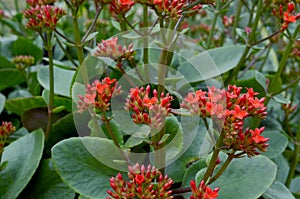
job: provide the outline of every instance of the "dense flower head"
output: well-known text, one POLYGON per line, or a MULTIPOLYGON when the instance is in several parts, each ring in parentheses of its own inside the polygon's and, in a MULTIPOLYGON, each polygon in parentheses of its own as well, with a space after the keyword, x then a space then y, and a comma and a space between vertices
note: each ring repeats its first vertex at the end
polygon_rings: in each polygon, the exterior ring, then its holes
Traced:
POLYGON ((60 8, 49 5, 43 5, 41 6, 37 5, 37 6, 27 9, 24 13, 24 17, 28 19, 28 21, 26 25, 26 28, 28 28, 40 33, 43 31, 52 31, 56 28, 58 21, 62 16, 66 14, 65 10, 64 10, 60 8))
POLYGON ((26 0, 26 3, 32 7, 36 7, 38 4, 39 6, 44 5, 51 4, 55 2, 55 0, 26 0))
POLYGON ((209 187, 205 185, 204 181, 201 181, 201 182, 197 188, 195 181, 193 179, 190 183, 191 188, 192 192, 192 196, 191 194, 190 199, 214 199, 218 197, 218 194, 219 188, 212 189, 209 187))
POLYGON ((165 119, 171 111, 171 102, 174 98, 168 94, 161 93, 160 99, 158 98, 158 94, 155 88, 151 93, 150 85, 147 85, 146 90, 144 87, 138 88, 131 88, 128 96, 127 101, 125 106, 126 110, 129 110, 133 112, 132 115, 134 122, 138 124, 147 124, 153 127, 153 128, 160 129, 164 123, 165 119))
POLYGON ((294 12, 295 8, 295 4, 293 2, 289 2, 291 3, 288 3, 284 12, 284 9, 282 5, 279 5, 279 8, 277 9, 274 8, 273 11, 273 15, 277 16, 282 22, 282 24, 280 30, 280 31, 284 31, 288 26, 291 23, 298 21, 296 20, 300 18, 300 13, 296 14, 294 12))
POLYGON ((3 152, 5 143, 6 143, 9 136, 16 130, 14 126, 13 126, 11 122, 5 122, 3 121, 1 126, 0 127, 0 155, 3 152))
POLYGON ((163 176, 161 172, 153 166, 148 165, 147 169, 144 165, 141 165, 137 164, 133 166, 129 166, 128 179, 126 181, 120 173, 115 177, 110 177, 110 185, 113 190, 107 190, 107 192, 110 196, 105 199, 124 199, 122 198, 132 199, 136 198, 143 199, 169 199, 174 198, 171 196, 172 192, 170 189, 173 183, 173 180, 167 176, 163 176))
POLYGON ((113 0, 111 1, 110 2, 110 9, 113 15, 125 14, 126 13, 130 10, 135 3, 133 0, 113 0))
POLYGON ((157 12, 155 13, 157 13, 163 17, 169 17, 175 19, 177 19, 181 17, 183 13, 184 9, 188 13, 187 16, 191 16, 196 13, 199 10, 202 8, 202 4, 198 4, 188 9, 185 8, 195 1, 191 1, 188 3, 184 0, 136 0, 137 3, 145 4, 149 6, 157 12))
POLYGON ((12 62, 13 63, 15 64, 17 69, 19 70, 23 70, 33 65, 35 60, 33 56, 29 55, 21 55, 13 57, 12 62))
POLYGON ((121 87, 117 85, 117 83, 116 79, 110 79, 109 77, 105 77, 101 82, 99 80, 95 80, 92 84, 93 85, 87 84, 86 88, 86 92, 84 96, 80 95, 78 96, 79 100, 77 104, 78 106, 79 112, 82 112, 90 108, 94 108, 98 111, 103 112, 109 110, 110 105, 110 101, 112 97, 121 93, 121 87))
POLYGON ((106 40, 102 40, 102 42, 98 44, 96 51, 94 52, 94 56, 105 57, 109 57, 114 60, 118 62, 122 62, 123 59, 132 59, 134 51, 132 50, 133 46, 131 43, 128 47, 118 44, 118 37, 113 37, 111 38, 106 40))
POLYGON ((227 91, 224 89, 217 89, 214 87, 208 88, 208 91, 198 90, 195 92, 188 93, 181 105, 182 108, 189 110, 192 115, 198 115, 203 118, 211 118, 222 125, 222 130, 225 134, 224 139, 223 148, 227 150, 237 151, 241 151, 249 156, 251 156, 259 154, 256 149, 265 152, 268 145, 267 143, 268 139, 260 135, 263 132, 264 128, 252 130, 250 129, 244 130, 244 120, 248 117, 254 117, 262 119, 266 118, 266 108, 264 105, 265 98, 257 98, 258 93, 251 88, 247 89, 247 93, 240 93, 243 88, 229 85, 227 91))

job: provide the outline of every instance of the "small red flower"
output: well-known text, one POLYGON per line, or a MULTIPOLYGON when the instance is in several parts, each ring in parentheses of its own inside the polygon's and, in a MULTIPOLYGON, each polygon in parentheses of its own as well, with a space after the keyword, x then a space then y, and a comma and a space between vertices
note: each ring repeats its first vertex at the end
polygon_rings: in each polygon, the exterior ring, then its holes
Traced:
POLYGON ((143 175, 137 174, 135 177, 135 182, 139 185, 141 185, 144 181, 145 180, 143 175))
POLYGON ((212 189, 209 187, 205 185, 204 181, 201 181, 200 185, 197 188, 195 181, 193 180, 191 181, 190 182, 191 189, 192 191, 192 196, 191 194, 190 199, 214 199, 218 197, 218 194, 219 188, 212 189))
POLYGON ((115 15, 124 14, 128 12, 135 3, 134 1, 130 0, 112 0, 110 3, 110 9, 113 15, 115 15))

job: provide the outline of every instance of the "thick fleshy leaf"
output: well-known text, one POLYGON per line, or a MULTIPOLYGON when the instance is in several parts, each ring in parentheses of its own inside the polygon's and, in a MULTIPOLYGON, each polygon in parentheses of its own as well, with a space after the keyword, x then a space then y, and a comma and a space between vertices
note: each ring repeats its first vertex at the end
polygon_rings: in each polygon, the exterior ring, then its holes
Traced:
POLYGON ((290 186, 290 190, 295 193, 299 193, 300 195, 300 177, 297 177, 293 179, 290 186))
POLYGON ((277 167, 277 172, 276 179, 281 182, 284 183, 286 183, 287 178, 289 173, 290 167, 289 163, 285 157, 282 154, 273 159, 273 161, 276 163, 277 167))
POLYGON ((46 159, 48 160, 43 160, 40 165, 32 179, 28 185, 18 198, 25 198, 48 199, 61 198, 66 199, 73 199, 75 195, 75 192, 64 183, 61 178, 57 173, 54 167, 51 159, 46 159))
POLYGON ((278 181, 274 181, 274 182, 263 195, 264 198, 267 199, 295 199, 295 198, 287 187, 282 183, 278 181))
POLYGON ((31 133, 18 139, 18 140, 5 147, 4 152, 2 158, 2 162, 7 161, 7 164, 3 171, 1 171, 0 192, 1 192, 0 197, 2 199, 12 199, 16 198, 25 187, 28 183, 36 170, 39 164, 42 155, 44 143, 44 134, 42 130, 38 130, 31 133))
POLYGON ((2 111, 3 111, 5 103, 6 97, 2 94, 0 92, 0 115, 2 111))
POLYGON ((275 164, 270 160, 264 156, 254 156, 256 157, 248 158, 234 159, 225 171, 211 186, 214 187, 220 187, 219 198, 226 199, 239 198, 248 199, 252 199, 257 198, 263 194, 270 186, 273 182, 276 176, 276 172, 277 168, 275 164))
MULTIPOLYGON (((63 96, 70 97, 71 85, 73 77, 75 73, 75 71, 71 70, 66 70, 58 67, 54 67, 54 91, 55 93, 63 96)), ((38 70, 38 74, 37 75, 39 83, 45 88, 49 90, 49 68, 47 67, 43 67, 38 70)))
POLYGON ((243 53, 245 46, 229 46, 217 48, 203 52, 195 56, 188 60, 188 62, 182 64, 177 70, 188 79, 190 83, 198 82, 207 79, 218 76, 228 71, 236 66, 239 60, 243 53))
POLYGON ((4 57, 2 56, 0 56, 0 68, 11 68, 15 69, 16 68, 15 65, 4 57))
POLYGON ((33 43, 31 40, 20 37, 13 43, 14 56, 19 55, 30 55, 34 57, 36 62, 42 59, 43 52, 39 47, 34 44, 33 43))
POLYGON ((21 72, 15 69, 0 69, 0 91, 5 89, 19 84, 25 81, 25 79, 21 72))
MULTIPOLYGON (((6 100, 5 104, 5 108, 9 111, 10 111, 19 115, 22 115, 23 112, 30 109, 42 107, 47 107, 47 105, 45 101, 42 96, 36 96, 38 97, 20 98, 6 100)), ((66 110, 71 111, 72 111, 72 103, 70 99, 68 99, 60 97, 55 97, 54 100, 54 107, 60 106, 64 106, 66 110)))
POLYGON ((268 142, 269 146, 267 148, 267 152, 261 154, 271 159, 275 158, 276 157, 282 153, 284 151, 288 144, 288 139, 283 135, 279 132, 267 131, 268 132, 264 132, 262 135, 267 138, 271 138, 270 139, 268 142))
POLYGON ((116 159, 121 159, 122 157, 111 141, 107 139, 92 137, 86 137, 82 138, 71 138, 60 142, 52 148, 52 155, 55 166, 59 174, 66 183, 78 193, 86 197, 104 199, 107 195, 106 190, 110 189, 109 178, 118 174, 118 171, 111 168, 105 165, 101 162, 99 160, 111 159, 111 157, 116 157, 116 159))

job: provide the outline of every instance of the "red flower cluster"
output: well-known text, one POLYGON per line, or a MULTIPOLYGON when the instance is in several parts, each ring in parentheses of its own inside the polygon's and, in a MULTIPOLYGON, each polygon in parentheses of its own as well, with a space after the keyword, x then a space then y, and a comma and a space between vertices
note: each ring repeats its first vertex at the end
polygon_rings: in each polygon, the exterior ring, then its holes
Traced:
POLYGON ((212 190, 211 188, 206 186, 203 180, 200 184, 197 189, 195 181, 192 180, 190 183, 191 188, 192 192, 192 196, 190 196, 190 199, 214 199, 218 197, 218 194, 219 188, 216 188, 212 190))
POLYGON ((137 164, 133 167, 129 166, 128 181, 125 181, 120 173, 115 177, 110 178, 110 185, 114 191, 108 190, 107 193, 111 196, 105 199, 124 199, 122 198, 132 199, 136 198, 143 199, 172 199, 171 192, 170 188, 173 183, 173 180, 167 176, 163 176, 159 170, 154 167, 148 166, 146 169, 144 165, 141 165, 137 164))
POLYGON ((160 129, 161 125, 163 125, 166 117, 170 112, 171 102, 174 98, 168 94, 164 95, 164 93, 161 94, 160 98, 158 98, 155 88, 152 93, 152 97, 150 97, 150 86, 148 85, 145 91, 144 87, 138 88, 131 88, 125 107, 125 109, 133 111, 132 116, 135 123, 140 124, 148 124, 156 129, 160 129))
POLYGON ((118 44, 118 39, 117 37, 113 37, 111 38, 106 40, 102 40, 102 42, 98 44, 98 47, 94 53, 94 56, 105 57, 109 57, 119 63, 125 58, 128 59, 132 59, 134 51, 132 50, 133 46, 131 43, 128 47, 118 44))
POLYGON ((9 136, 10 135, 16 130, 14 126, 13 126, 11 122, 2 122, 2 125, 0 127, 0 154, 2 154, 2 151, 3 153, 5 143, 6 143, 9 136))
POLYGON ((26 23, 26 28, 28 28, 40 33, 44 30, 49 31, 53 31, 55 28, 59 19, 64 15, 66 14, 65 10, 64 10, 60 8, 49 5, 44 5, 40 6, 39 5, 30 8, 24 12, 24 17, 28 19, 29 20, 27 24, 26 23))
POLYGON ((260 154, 255 150, 257 149, 265 153, 268 144, 266 143, 269 139, 259 135, 263 132, 264 128, 257 129, 253 130, 249 129, 244 130, 244 120, 248 117, 256 117, 262 119, 266 118, 266 108, 264 105, 264 98, 260 99, 257 98, 258 93, 254 92, 252 88, 247 89, 247 93, 241 95, 241 87, 232 86, 228 86, 228 91, 214 88, 216 87, 209 88, 208 91, 197 90, 196 92, 187 93, 188 94, 181 105, 181 107, 189 110, 193 115, 198 115, 204 118, 212 118, 219 122, 219 127, 223 126, 224 138, 223 142, 225 150, 241 151, 249 156, 260 154))
POLYGON ((282 24, 280 30, 280 31, 284 31, 288 26, 291 23, 297 22, 295 21, 300 18, 300 13, 299 13, 296 15, 293 14, 295 8, 295 4, 292 2, 290 3, 288 3, 286 11, 283 12, 283 7, 284 6, 280 5, 278 10, 274 9, 273 12, 274 15, 278 17, 278 18, 282 20, 282 24))
MULTIPOLYGON (((151 7, 160 15, 164 17, 171 17, 169 18, 177 19, 181 17, 183 12, 183 11, 188 4, 187 5, 187 1, 183 0, 140 0, 136 0, 136 2, 143 4, 145 4, 151 7)), ((196 13, 198 10, 202 8, 202 5, 200 4, 196 5, 186 11, 189 11, 189 16, 192 15, 193 11, 196 13)), ((192 3, 193 1, 189 2, 192 3)))
POLYGON ((128 12, 135 3, 134 1, 130 0, 112 0, 110 3, 110 9, 113 15, 115 15, 124 14, 128 12))
POLYGON ((109 110, 110 105, 110 101, 113 96, 121 93, 121 87, 118 87, 117 84, 116 79, 110 79, 109 77, 105 77, 101 82, 99 80, 95 80, 92 84, 92 85, 88 84, 86 87, 86 94, 83 96, 79 95, 80 102, 79 100, 78 102, 78 106, 79 112, 82 112, 90 108, 94 108, 98 111, 103 112, 109 110))
POLYGON ((45 5, 50 4, 55 2, 55 0, 26 0, 26 3, 32 7, 36 7, 37 5, 42 6, 40 5, 45 5))

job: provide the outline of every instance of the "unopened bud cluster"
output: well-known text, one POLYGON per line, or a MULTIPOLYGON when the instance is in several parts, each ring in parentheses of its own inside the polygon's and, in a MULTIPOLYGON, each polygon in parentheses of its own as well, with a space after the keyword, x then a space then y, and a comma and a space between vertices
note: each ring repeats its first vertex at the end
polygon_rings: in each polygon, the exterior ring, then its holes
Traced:
POLYGON ((161 93, 160 99, 158 98, 158 94, 155 88, 152 92, 149 84, 145 89, 144 87, 138 88, 131 88, 129 93, 125 107, 126 110, 132 111, 132 118, 136 124, 147 124, 151 126, 155 129, 160 129, 164 123, 165 119, 171 111, 171 102, 174 98, 168 94, 161 93))
POLYGON ((33 65, 35 61, 34 57, 29 55, 19 55, 21 56, 16 56, 12 59, 12 63, 14 63, 15 64, 17 69, 21 71, 24 70, 29 67, 33 65))
POLYGON ((122 59, 126 59, 130 60, 133 59, 133 55, 134 51, 132 50, 133 46, 131 43, 128 47, 118 44, 118 39, 117 37, 113 37, 111 38, 106 40, 102 40, 102 42, 98 44, 96 51, 94 52, 94 56, 101 57, 108 57, 114 60, 118 63, 120 63, 124 60, 122 59))
POLYGON ((173 183, 173 180, 167 176, 163 176, 161 172, 153 166, 151 168, 150 164, 147 168, 143 165, 136 164, 135 166, 129 166, 128 179, 126 181, 120 173, 115 177, 110 178, 110 185, 113 190, 107 190, 107 192, 110 196, 105 199, 122 199, 124 198, 129 199, 133 199, 137 198, 142 199, 169 199, 174 198, 171 196, 172 192, 170 189, 173 183))
POLYGON ((241 151, 249 156, 251 156, 259 154, 258 150, 265 152, 268 145, 266 142, 270 139, 264 138, 261 134, 264 130, 264 128, 248 129, 244 130, 244 125, 246 117, 255 117, 263 120, 267 115, 264 103, 265 98, 260 99, 256 97, 259 93, 254 92, 252 88, 247 89, 247 92, 243 94, 240 92, 243 88, 229 85, 227 91, 224 89, 217 89, 214 87, 208 88, 208 91, 198 90, 195 92, 188 93, 181 105, 181 107, 190 111, 192 115, 198 115, 203 118, 212 118, 219 126, 224 134, 223 147, 226 150, 237 151, 241 151))
POLYGON ((52 31, 56 28, 58 21, 62 16, 66 14, 65 10, 64 10, 60 8, 49 5, 36 5, 35 7, 31 7, 24 12, 24 17, 28 19, 28 21, 26 25, 26 28, 31 29, 35 31, 40 33, 44 31, 52 31))
POLYGON ((14 126, 13 126, 11 122, 2 122, 2 125, 0 127, 0 153, 1 155, 4 149, 4 147, 7 142, 8 137, 16 130, 14 126))

